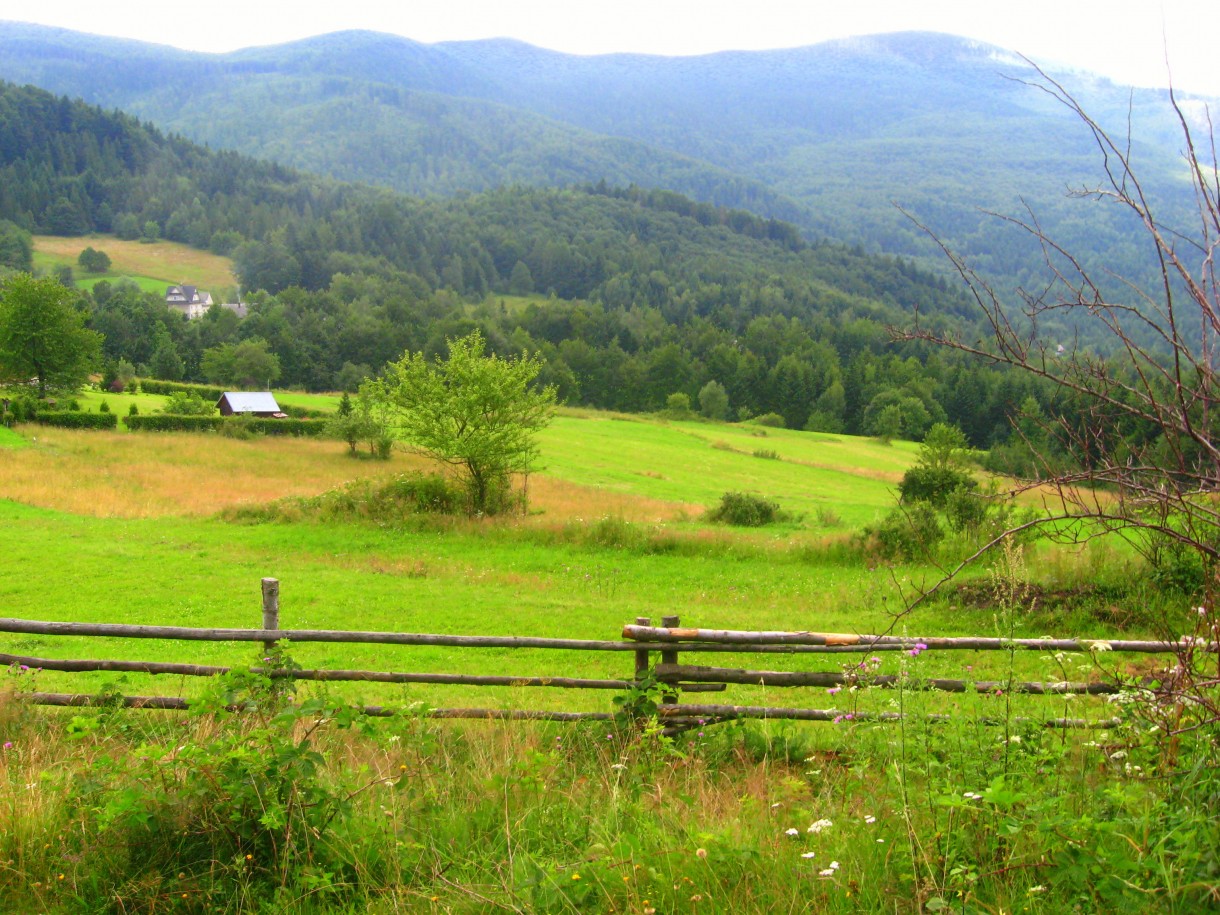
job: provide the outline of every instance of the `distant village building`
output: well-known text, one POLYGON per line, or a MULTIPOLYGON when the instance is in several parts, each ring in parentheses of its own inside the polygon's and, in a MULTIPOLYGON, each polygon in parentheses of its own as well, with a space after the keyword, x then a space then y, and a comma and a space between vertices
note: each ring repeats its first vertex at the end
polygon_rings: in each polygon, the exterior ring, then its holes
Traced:
MULTIPOLYGON (((190 321, 204 316, 213 305, 213 300, 210 293, 189 285, 177 285, 166 287, 165 302, 168 307, 186 316, 190 321)), ((246 318, 248 311, 247 306, 243 303, 221 303, 219 307, 232 311, 240 318, 246 318)))
POLYGON ((278 405, 271 392, 224 392, 218 401, 217 407, 222 416, 229 416, 240 414, 248 414, 263 418, 287 418, 285 414, 278 405))

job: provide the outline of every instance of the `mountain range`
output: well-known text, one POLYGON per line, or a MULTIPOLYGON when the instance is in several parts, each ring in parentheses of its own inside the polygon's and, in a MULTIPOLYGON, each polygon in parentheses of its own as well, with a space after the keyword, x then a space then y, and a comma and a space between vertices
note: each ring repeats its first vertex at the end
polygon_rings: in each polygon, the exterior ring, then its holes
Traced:
MULTIPOLYGON (((1046 228, 1091 264, 1108 259, 1138 273, 1145 265, 1122 215, 1065 199, 1065 190, 1096 182, 1099 158, 1092 136, 1070 112, 1032 84, 1042 79, 1031 63, 1001 48, 936 33, 895 33, 778 51, 734 52, 679 58, 634 55, 574 56, 503 39, 429 44, 372 32, 340 32, 286 44, 215 55, 12 22, 0 24, 0 78, 34 85, 134 114, 189 139, 345 180, 373 183, 415 195, 451 195, 509 185, 554 186, 599 182, 671 189, 700 200, 794 222, 804 233, 932 261, 937 249, 902 211, 909 212, 1005 285, 1025 283, 1040 260, 1031 240, 999 224, 987 211, 1020 215, 1028 205, 1046 228)), ((1181 198, 1178 126, 1163 91, 1130 89, 1087 74, 1052 72, 1104 126, 1121 135, 1129 125, 1148 189, 1172 216, 1190 203, 1181 198)), ((1205 100, 1185 99, 1188 114, 1205 100)))

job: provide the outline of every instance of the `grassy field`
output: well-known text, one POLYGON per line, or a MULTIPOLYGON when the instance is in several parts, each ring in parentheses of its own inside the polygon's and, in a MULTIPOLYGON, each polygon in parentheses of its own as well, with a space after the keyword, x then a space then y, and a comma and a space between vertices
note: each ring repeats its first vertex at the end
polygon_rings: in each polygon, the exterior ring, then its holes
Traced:
MULTIPOLYGON (((296 706, 281 706, 255 682, 228 680, 211 700, 207 680, 134 674, 58 674, 11 668, 0 697, 0 908, 16 912, 477 912, 616 913, 1205 911, 1213 906, 1214 813, 1190 798, 1212 796, 1209 739, 1183 736, 1171 755, 1199 763, 1189 777, 1174 766, 1137 708, 1088 699, 731 687, 711 701, 841 709, 836 724, 723 724, 670 741, 649 727, 433 722, 411 710, 440 706, 612 711, 611 693, 516 687, 472 691, 445 685, 303 687, 296 706), (17 699, 31 689, 185 696, 263 709, 250 715, 33 709, 17 699), (1122 720, 1103 732, 1052 732, 1038 723, 1061 714, 1122 720), (407 709, 390 721, 349 721, 341 705, 356 700, 407 709), (903 724, 879 725, 850 717, 864 710, 904 712, 903 724)), ((981 581, 983 601, 958 592, 902 615, 904 592, 941 574, 934 566, 885 567, 851 539, 888 509, 914 446, 779 430, 564 411, 545 433, 528 516, 501 520, 408 519, 395 524, 311 516, 310 497, 422 467, 420 459, 397 452, 389 463, 348 459, 341 443, 294 439, 81 432, 34 426, 0 431, 0 603, 5 617, 247 628, 260 623, 260 578, 280 579, 282 626, 614 639, 627 621, 673 613, 699 627, 933 634, 1112 636, 1167 598, 1133 586, 1140 572, 1129 554, 1098 544, 1079 554, 1037 544, 981 581), (790 521, 757 531, 731 531, 701 518, 726 489, 761 493, 794 514, 790 521), (1000 593, 1029 579, 1049 595, 1088 581, 1124 583, 1083 605, 1057 610, 1019 590, 1000 593)), ((623 679, 632 671, 632 654, 301 644, 289 649, 301 666, 623 679)), ((878 673, 1062 680, 1123 668, 1123 659, 1006 653, 889 652, 878 673)), ((144 659, 241 666, 256 660, 249 646, 2 635, 0 651, 23 656, 144 659)), ((856 656, 724 656, 722 666, 836 670, 856 656)))
POLYGON ((100 280, 132 279, 146 291, 164 294, 165 286, 185 283, 214 293, 215 299, 225 290, 236 289, 237 283, 230 259, 169 241, 150 243, 123 240, 107 235, 89 235, 76 237, 34 236, 34 265, 37 270, 48 271, 61 265, 73 268, 77 284, 88 288, 100 280), (105 252, 111 259, 111 269, 104 274, 89 274, 77 265, 77 257, 87 246, 105 252))

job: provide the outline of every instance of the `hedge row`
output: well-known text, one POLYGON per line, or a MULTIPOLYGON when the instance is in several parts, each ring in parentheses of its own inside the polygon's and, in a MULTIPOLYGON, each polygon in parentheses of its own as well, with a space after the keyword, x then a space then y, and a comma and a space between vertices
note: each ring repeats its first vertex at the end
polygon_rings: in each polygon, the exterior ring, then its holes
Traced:
POLYGON ((140 379, 139 384, 142 392, 148 394, 171 395, 178 392, 198 394, 203 399, 214 403, 226 392, 222 389, 203 385, 149 379, 140 379))
POLYGON ((141 431, 218 431, 224 421, 222 417, 214 416, 180 415, 170 414, 124 416, 124 422, 129 429, 141 431))
POLYGON ((76 429, 116 429, 118 417, 113 413, 86 413, 78 411, 46 411, 40 410, 31 420, 39 424, 76 429))
POLYGON ((252 418, 243 416, 226 417, 165 414, 126 416, 124 421, 128 428, 134 431, 195 431, 219 431, 226 426, 238 426, 252 433, 269 435, 318 436, 323 435, 327 423, 321 420, 252 418))

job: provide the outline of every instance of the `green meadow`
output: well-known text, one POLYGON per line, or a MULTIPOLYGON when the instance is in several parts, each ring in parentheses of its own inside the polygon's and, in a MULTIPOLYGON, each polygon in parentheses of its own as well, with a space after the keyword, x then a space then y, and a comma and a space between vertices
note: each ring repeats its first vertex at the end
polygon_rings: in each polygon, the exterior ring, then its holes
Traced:
POLYGON ((168 241, 147 242, 122 240, 110 235, 93 234, 79 237, 39 236, 34 237, 34 269, 41 272, 49 272, 57 268, 71 267, 78 286, 90 288, 101 280, 114 281, 121 279, 133 280, 144 291, 164 295, 166 286, 185 283, 213 292, 215 297, 238 286, 230 259, 168 241), (111 259, 111 269, 101 274, 89 273, 79 266, 77 258, 87 246, 105 252, 111 259))
MULTIPOLYGON (((921 912, 1202 911, 1211 904, 1212 814, 1182 800, 1210 777, 1208 740, 1186 735, 1173 752, 1203 767, 1176 775, 1141 708, 1099 700, 866 688, 837 690, 734 686, 681 701, 837 709, 836 723, 724 722, 669 738, 647 714, 656 692, 363 684, 302 685, 291 703, 265 679, 238 672, 222 680, 112 673, 63 674, 11 667, 0 694, 0 896, 13 912, 921 912), (185 696, 194 712, 35 708, 20 699, 30 691, 185 696), (429 708, 636 711, 614 723, 505 723, 432 720, 429 708), (1043 723, 1060 716, 1110 722, 1101 730, 1060 731, 1043 723), (389 719, 364 719, 350 709, 368 703, 399 710, 389 719), (895 724, 855 719, 864 711, 903 715, 895 724)), ((886 516, 916 445, 763 428, 562 410, 543 435, 527 515, 478 521, 415 515, 380 521, 322 511, 323 496, 424 468, 419 458, 397 451, 388 462, 348 458, 341 442, 0 428, 0 602, 5 617, 253 629, 261 624, 260 579, 280 579, 281 627, 613 639, 627 622, 678 614, 685 626, 929 635, 1084 636, 1152 635, 1178 599, 1142 585, 1135 554, 1100 542, 1080 551, 1031 542, 912 610, 906 601, 942 576, 940 564, 889 566, 871 553, 863 530, 886 516), (774 526, 736 531, 703 517, 728 490, 773 498, 788 514, 774 526)), ((284 648, 301 667, 629 679, 633 654, 301 643, 284 648)), ((887 652, 869 670, 883 674, 1055 681, 1131 675, 1130 659, 1027 652, 887 652)), ((4 634, 2 651, 18 656, 175 661, 242 668, 260 662, 258 645, 4 634)), ((700 655, 693 663, 771 670, 843 670, 861 655, 700 655)), ((124 416, 130 395, 106 395, 111 409, 124 416)))

